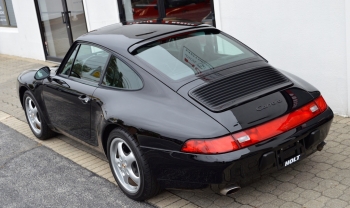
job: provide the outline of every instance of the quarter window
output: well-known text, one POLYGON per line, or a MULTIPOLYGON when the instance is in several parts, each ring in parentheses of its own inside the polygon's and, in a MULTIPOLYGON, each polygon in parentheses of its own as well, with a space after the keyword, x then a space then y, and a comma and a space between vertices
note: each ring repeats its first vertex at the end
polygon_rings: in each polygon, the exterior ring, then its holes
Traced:
POLYGON ((104 68, 109 56, 109 53, 101 49, 94 46, 86 45, 81 45, 78 52, 74 62, 74 64, 70 73, 70 76, 73 77, 84 80, 92 82, 99 82, 102 71, 104 68))
POLYGON ((102 85, 119 88, 131 90, 134 90, 141 89, 143 85, 141 80, 137 74, 125 64, 117 58, 114 56, 112 56, 107 66, 105 75, 103 79, 102 85))
POLYGON ((15 16, 12 3, 12 0, 0 0, 0 26, 15 27, 17 27, 16 19, 15 16))

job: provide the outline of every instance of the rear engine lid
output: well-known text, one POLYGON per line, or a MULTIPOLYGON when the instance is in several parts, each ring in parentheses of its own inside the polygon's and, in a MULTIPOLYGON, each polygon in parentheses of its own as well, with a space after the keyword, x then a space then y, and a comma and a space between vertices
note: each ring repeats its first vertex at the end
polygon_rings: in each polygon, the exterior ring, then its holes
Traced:
POLYGON ((239 66, 227 69, 215 74, 205 76, 186 85, 179 89, 178 93, 228 129, 231 132, 235 132, 258 125, 282 116, 303 106, 315 99, 309 92, 299 87, 302 86, 293 84, 294 79, 287 77, 283 74, 267 64, 256 63, 239 66))
POLYGON ((251 100, 290 86, 293 84, 288 78, 281 73, 271 67, 263 67, 261 68, 255 68, 241 71, 231 74, 228 76, 199 86, 191 90, 189 94, 193 99, 213 112, 223 111, 251 100))
POLYGON ((297 109, 312 101, 313 97, 307 92, 301 89, 293 88, 282 90, 259 98, 238 106, 233 108, 229 109, 233 114, 243 129, 261 124, 274 119, 297 109))
POLYGON ((275 92, 275 93, 268 95, 236 107, 229 109, 238 120, 242 127, 248 127, 267 121, 284 114, 288 111, 288 104, 285 98, 281 92, 275 92))

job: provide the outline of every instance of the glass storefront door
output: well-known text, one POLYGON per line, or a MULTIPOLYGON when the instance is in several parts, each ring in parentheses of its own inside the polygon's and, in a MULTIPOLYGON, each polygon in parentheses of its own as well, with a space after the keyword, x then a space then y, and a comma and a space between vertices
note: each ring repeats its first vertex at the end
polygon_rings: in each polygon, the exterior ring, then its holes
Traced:
POLYGON ((73 42, 80 36, 86 33, 87 33, 87 27, 86 22, 84 9, 83 4, 83 0, 66 0, 67 4, 67 7, 69 15, 70 22, 70 26, 72 33, 73 42))
POLYGON ((40 24, 41 26, 45 52, 47 59, 52 60, 58 60, 63 58, 70 47, 77 37, 87 32, 87 28, 85 19, 85 15, 82 0, 37 0, 38 11, 40 19, 40 24))

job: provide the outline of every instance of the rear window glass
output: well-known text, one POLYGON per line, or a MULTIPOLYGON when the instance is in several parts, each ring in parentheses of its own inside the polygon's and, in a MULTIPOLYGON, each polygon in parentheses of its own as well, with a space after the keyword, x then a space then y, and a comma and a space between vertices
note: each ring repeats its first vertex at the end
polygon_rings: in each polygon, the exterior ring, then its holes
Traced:
POLYGON ((173 80, 178 80, 193 75, 197 75, 205 71, 211 70, 217 67, 248 58, 254 57, 255 55, 237 42, 221 34, 217 31, 213 31, 203 31, 181 34, 156 41, 142 46, 134 51, 133 54, 148 63, 161 72, 173 80))

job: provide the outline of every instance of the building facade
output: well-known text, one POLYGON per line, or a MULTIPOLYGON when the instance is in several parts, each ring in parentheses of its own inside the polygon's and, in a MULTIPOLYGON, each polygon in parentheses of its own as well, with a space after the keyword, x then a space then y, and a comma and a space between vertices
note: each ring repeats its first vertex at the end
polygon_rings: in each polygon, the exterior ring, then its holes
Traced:
POLYGON ((120 22, 127 24, 142 21, 153 21, 176 18, 184 19, 211 24, 231 35, 249 46, 263 56, 275 67, 295 74, 309 82, 319 89, 336 114, 350 116, 350 0, 295 0, 291 1, 269 0, 130 0, 36 0, 29 1, 17 0, 0 0, 0 53, 42 60, 60 61, 70 46, 76 38, 85 33, 107 25, 120 22))

